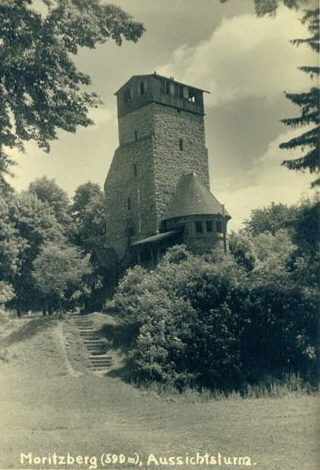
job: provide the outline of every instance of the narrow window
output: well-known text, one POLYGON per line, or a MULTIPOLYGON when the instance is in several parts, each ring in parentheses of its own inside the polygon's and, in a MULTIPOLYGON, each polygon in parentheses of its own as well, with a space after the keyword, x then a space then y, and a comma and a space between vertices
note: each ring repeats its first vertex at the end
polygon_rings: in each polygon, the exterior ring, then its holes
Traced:
POLYGON ((185 99, 189 99, 189 91, 188 87, 184 86, 181 86, 180 89, 180 97, 185 99))
POLYGON ((195 103, 196 101, 196 96, 195 92, 191 89, 189 89, 189 95, 188 99, 190 102, 195 103))
POLYGON ((196 221, 195 224, 196 233, 203 233, 203 229, 202 222, 198 221, 196 221))
POLYGON ((209 232, 213 232, 213 222, 211 221, 206 221, 206 231, 209 232))
POLYGON ((125 98, 126 102, 132 101, 131 100, 131 92, 130 88, 128 88, 125 93, 125 98))
POLYGON ((135 177, 137 176, 138 172, 137 168, 137 164, 135 162, 133 165, 133 173, 135 177))
POLYGON ((174 95, 175 86, 173 82, 171 82, 167 81, 165 84, 165 90, 166 94, 170 95, 174 95))
POLYGON ((128 197, 127 202, 127 206, 128 210, 131 210, 131 201, 130 197, 128 197))
POLYGON ((134 140, 137 141, 138 139, 138 134, 136 130, 134 132, 134 140))
POLYGON ((179 150, 182 151, 183 149, 183 139, 179 139, 179 150))
POLYGON ((223 232, 222 227, 222 221, 217 221, 216 224, 216 230, 218 233, 222 233, 223 232))
POLYGON ((141 82, 140 85, 140 93, 142 96, 145 92, 145 86, 144 82, 141 82))

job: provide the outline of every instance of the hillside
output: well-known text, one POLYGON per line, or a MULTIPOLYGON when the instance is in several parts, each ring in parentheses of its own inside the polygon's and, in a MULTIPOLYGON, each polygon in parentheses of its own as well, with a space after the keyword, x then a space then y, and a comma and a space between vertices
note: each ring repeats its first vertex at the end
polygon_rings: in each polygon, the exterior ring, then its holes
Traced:
MULTIPOLYGON (((316 398, 308 396, 274 399, 237 399, 213 400, 201 403, 195 401, 192 394, 179 399, 173 396, 169 399, 162 398, 154 393, 136 389, 117 378, 92 372, 88 360, 88 355, 77 332, 68 320, 34 318, 15 322, 15 332, 10 334, 10 329, 0 342, 0 350, 8 352, 2 353, 1 370, 1 383, 0 398, 2 406, 0 469, 92 468, 101 467, 100 461, 102 454, 122 454, 131 458, 138 454, 142 463, 141 468, 164 468, 165 459, 160 466, 160 457, 172 457, 170 468, 196 468, 187 460, 199 451, 198 459, 207 452, 218 459, 224 456, 240 457, 249 456, 258 470, 293 469, 316 469, 316 420, 315 416, 316 398), (62 465, 52 463, 54 453, 72 458, 79 456, 83 457, 82 463, 73 463, 62 465), (21 465, 21 453, 26 455, 21 465), (179 456, 185 465, 179 465, 179 456)), ((107 468, 133 468, 138 465, 127 462, 120 465, 106 465, 107 468)), ((215 468, 231 468, 221 463, 217 460, 215 468)), ((102 316, 95 314, 94 323, 99 324, 102 316)), ((204 461, 200 468, 213 468, 204 461)), ((232 465, 232 468, 243 468, 243 465, 232 465)))

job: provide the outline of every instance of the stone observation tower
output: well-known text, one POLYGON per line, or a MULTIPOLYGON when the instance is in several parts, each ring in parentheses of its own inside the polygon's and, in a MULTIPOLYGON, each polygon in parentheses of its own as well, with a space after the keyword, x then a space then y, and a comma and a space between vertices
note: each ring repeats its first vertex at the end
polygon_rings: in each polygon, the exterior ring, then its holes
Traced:
POLYGON ((203 90, 186 85, 154 73, 150 75, 140 75, 134 76, 116 92, 117 99, 119 128, 119 146, 116 151, 105 184, 105 191, 107 214, 107 227, 110 263, 126 266, 136 263, 154 267, 160 255, 169 247, 177 243, 186 243, 194 252, 201 253, 221 242, 227 250, 226 225, 230 217, 224 208, 210 192, 208 162, 208 154, 205 142, 203 90))

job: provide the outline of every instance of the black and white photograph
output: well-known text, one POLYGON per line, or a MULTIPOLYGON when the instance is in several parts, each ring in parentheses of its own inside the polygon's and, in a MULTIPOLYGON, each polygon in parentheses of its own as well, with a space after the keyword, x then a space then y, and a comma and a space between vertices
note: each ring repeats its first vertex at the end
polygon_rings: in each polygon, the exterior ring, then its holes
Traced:
POLYGON ((319 362, 319 228, 320 216, 319 193, 319 5, 317 0, 57 0, 0 0, 0 470, 179 470, 240 469, 251 467, 257 470, 318 470, 319 456, 317 433, 319 362))

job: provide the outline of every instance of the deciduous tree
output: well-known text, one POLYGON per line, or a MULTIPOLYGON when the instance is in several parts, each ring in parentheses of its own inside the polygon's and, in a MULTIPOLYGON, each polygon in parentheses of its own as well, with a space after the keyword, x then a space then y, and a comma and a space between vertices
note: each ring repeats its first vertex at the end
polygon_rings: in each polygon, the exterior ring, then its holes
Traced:
POLYGON ((87 275, 91 273, 91 268, 88 256, 83 256, 80 251, 75 247, 50 243, 47 243, 42 246, 40 251, 33 263, 33 270, 32 275, 36 286, 44 297, 46 303, 50 305, 49 312, 57 301, 61 312, 61 303, 67 291, 71 294, 76 290, 80 290, 83 278, 87 275))
POLYGON ((70 208, 70 201, 67 193, 58 186, 54 179, 49 179, 44 176, 44 177, 37 179, 29 185, 28 191, 36 195, 38 199, 42 201, 47 203, 53 210, 55 214, 57 221, 60 223, 67 225, 71 223, 70 208))
POLYGON ((119 45, 125 40, 137 42, 144 30, 143 25, 135 21, 118 6, 102 4, 99 0, 43 0, 39 2, 32 0, 2 0, 0 6, 0 171, 8 171, 11 162, 5 152, 5 147, 23 149, 24 141, 35 140, 39 146, 47 152, 50 148, 50 141, 57 138, 58 129, 74 133, 78 126, 87 126, 92 123, 87 114, 89 107, 97 106, 100 101, 97 95, 84 89, 90 84, 90 77, 78 70, 72 58, 81 47, 92 48, 111 39, 119 45))

